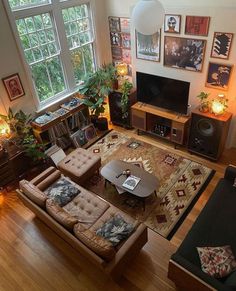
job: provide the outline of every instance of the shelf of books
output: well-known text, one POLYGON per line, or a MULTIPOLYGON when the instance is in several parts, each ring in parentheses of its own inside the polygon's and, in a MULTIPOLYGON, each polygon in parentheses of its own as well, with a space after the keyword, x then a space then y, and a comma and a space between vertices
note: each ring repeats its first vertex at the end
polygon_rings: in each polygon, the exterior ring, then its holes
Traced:
POLYGON ((42 115, 35 118, 31 125, 35 136, 39 142, 45 144, 46 148, 49 148, 51 145, 56 144, 64 149, 69 147, 73 142, 73 138, 76 134, 78 135, 81 130, 89 126, 91 121, 90 120, 89 110, 87 106, 82 103, 82 99, 76 97, 72 97, 69 101, 64 103, 60 105, 60 108, 53 112, 47 112, 42 115))

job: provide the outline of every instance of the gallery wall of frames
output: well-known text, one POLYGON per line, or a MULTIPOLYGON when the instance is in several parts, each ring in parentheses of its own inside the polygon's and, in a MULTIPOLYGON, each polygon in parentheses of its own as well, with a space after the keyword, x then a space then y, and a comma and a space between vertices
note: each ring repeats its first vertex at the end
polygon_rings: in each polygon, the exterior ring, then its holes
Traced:
MULTIPOLYGON (((135 40, 136 58, 139 59, 154 62, 161 62, 161 55, 163 52, 163 65, 170 68, 195 72, 199 73, 203 72, 203 67, 206 51, 206 46, 211 46, 210 55, 208 58, 207 70, 205 80, 205 87, 213 88, 220 90, 227 91, 229 86, 233 65, 228 63, 230 60, 230 55, 234 33, 227 31, 215 31, 212 40, 208 36, 212 18, 208 16, 197 16, 187 15, 183 16, 179 14, 166 14, 165 16, 163 29, 152 35, 143 35, 136 31, 135 34, 135 40), (162 38, 160 34, 164 33, 164 44, 161 43, 162 38)), ((110 33, 110 40, 112 56, 112 60, 116 64, 120 62, 124 62, 128 64, 130 76, 132 71, 131 47, 130 26, 130 18, 114 17, 108 17, 110 33)))

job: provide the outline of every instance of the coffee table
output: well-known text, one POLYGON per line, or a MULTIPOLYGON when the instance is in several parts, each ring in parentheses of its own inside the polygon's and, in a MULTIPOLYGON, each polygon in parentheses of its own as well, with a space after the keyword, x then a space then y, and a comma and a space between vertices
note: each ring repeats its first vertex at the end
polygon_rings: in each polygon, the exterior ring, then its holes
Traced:
POLYGON ((158 188, 159 182, 156 176, 133 164, 119 160, 112 160, 104 166, 101 170, 101 174, 105 179, 105 188, 107 181, 120 188, 127 192, 131 193, 142 201, 143 205, 143 209, 145 210, 145 199, 154 193, 156 196, 156 189, 158 188), (137 185, 133 190, 127 188, 122 185, 127 178, 127 176, 122 174, 123 170, 124 171, 128 169, 131 171, 131 175, 135 176, 141 179, 137 185))

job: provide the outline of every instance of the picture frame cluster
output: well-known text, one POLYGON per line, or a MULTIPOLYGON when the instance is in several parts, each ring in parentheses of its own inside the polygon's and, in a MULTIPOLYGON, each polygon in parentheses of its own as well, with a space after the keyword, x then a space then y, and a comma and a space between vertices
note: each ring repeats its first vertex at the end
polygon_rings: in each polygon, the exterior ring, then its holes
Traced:
POLYGON ((121 63, 126 63, 127 65, 128 71, 128 75, 132 76, 131 55, 131 46, 130 25, 130 18, 122 17, 117 17, 109 16, 108 19, 109 26, 110 40, 111 48, 112 60, 114 64, 115 65, 121 63))
MULTIPOLYGON (((204 61, 207 43, 207 39, 209 32, 211 18, 208 16, 200 16, 186 15, 184 25, 182 28, 182 16, 178 14, 165 14, 164 23, 164 48, 163 65, 167 67, 186 70, 196 72, 203 72, 204 61), (182 29, 185 36, 180 36, 182 29)), ((152 35, 143 35, 136 31, 136 58, 139 59, 151 61, 160 62, 161 46, 161 30, 152 35)), ((234 65, 215 62, 210 60, 208 65, 208 69, 206 79, 205 86, 219 90, 228 90, 231 73, 234 65)), ((223 61, 229 59, 230 55, 233 38, 233 33, 227 32, 214 32, 212 43, 211 52, 209 57, 213 59, 218 59, 223 61)))

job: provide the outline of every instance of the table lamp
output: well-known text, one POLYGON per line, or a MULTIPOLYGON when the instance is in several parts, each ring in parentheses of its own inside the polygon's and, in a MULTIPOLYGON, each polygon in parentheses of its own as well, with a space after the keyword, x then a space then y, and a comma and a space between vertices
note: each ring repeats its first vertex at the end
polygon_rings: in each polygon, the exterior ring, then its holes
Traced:
POLYGON ((117 73, 117 74, 120 78, 119 87, 123 84, 125 76, 128 74, 128 67, 126 63, 120 63, 116 65, 117 73))
POLYGON ((224 94, 218 94, 217 98, 216 98, 213 100, 212 101, 211 107, 212 113, 214 113, 216 115, 220 115, 224 114, 225 111, 228 106, 227 105, 228 99, 226 99, 224 94))
POLYGON ((4 152, 4 147, 6 140, 10 135, 10 130, 9 126, 5 120, 1 118, 0 119, 0 157, 4 152))

